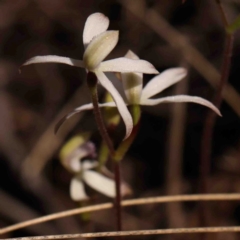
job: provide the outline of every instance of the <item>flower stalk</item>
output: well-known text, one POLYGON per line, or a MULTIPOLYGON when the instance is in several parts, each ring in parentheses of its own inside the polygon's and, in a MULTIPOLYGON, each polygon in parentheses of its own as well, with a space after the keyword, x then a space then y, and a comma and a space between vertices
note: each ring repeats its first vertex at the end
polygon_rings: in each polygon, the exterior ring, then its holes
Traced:
POLYGON ((122 229, 122 215, 121 198, 121 177, 120 162, 113 161, 114 171, 114 175, 116 190, 115 204, 116 214, 116 226, 118 231, 121 231, 122 229))
POLYGON ((114 166, 114 175, 116 187, 116 197, 115 201, 116 213, 117 229, 119 232, 122 228, 121 205, 121 178, 120 163, 123 158, 130 147, 136 136, 138 131, 140 118, 141 114, 140 106, 136 104, 137 105, 131 105, 131 112, 133 119, 134 126, 131 135, 121 143, 117 150, 115 152, 111 138, 110 138, 104 123, 102 115, 99 107, 97 89, 97 76, 92 72, 87 73, 87 82, 91 95, 93 105, 93 109, 95 117, 96 122, 101 135, 108 149, 110 157, 112 158, 114 166))
POLYGON ((98 105, 99 104, 98 100, 97 83, 98 80, 96 76, 93 72, 89 72, 87 75, 87 84, 91 94, 92 101, 94 114, 97 125, 100 133, 103 139, 107 145, 109 150, 110 155, 113 156, 115 151, 114 148, 111 138, 109 136, 104 123, 102 115, 100 109, 98 105))
MULTIPOLYGON (((87 75, 87 82, 91 95, 93 105, 93 109, 96 122, 98 128, 103 140, 107 146, 109 153, 112 159, 115 153, 115 152, 113 144, 111 138, 110 138, 104 123, 102 115, 98 104, 97 81, 98 80, 96 76, 93 72, 89 72, 87 75)), ((122 229, 122 224, 121 203, 121 191, 120 187, 121 185, 120 166, 119 162, 114 161, 114 173, 115 183, 116 195, 115 199, 116 219, 116 225, 117 231, 121 231, 122 229)))

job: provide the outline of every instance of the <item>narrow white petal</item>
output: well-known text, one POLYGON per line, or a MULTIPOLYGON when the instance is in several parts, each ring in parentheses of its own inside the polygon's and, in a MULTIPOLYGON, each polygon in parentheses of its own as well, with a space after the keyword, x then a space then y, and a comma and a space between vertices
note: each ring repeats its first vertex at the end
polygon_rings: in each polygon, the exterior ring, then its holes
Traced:
MULTIPOLYGON (((130 72, 132 73, 127 72, 129 73, 121 73, 122 78, 122 82, 125 94, 128 100, 128 103, 133 104, 138 104, 140 101, 141 96, 142 92, 143 78, 143 74, 141 73, 130 72)), ((139 59, 137 55, 130 50, 129 50, 125 56, 126 58, 138 60, 139 59)))
POLYGON ((95 14, 91 14, 87 19, 85 23, 83 34, 83 43, 85 47, 86 47, 93 38, 98 35, 106 31, 109 25, 109 19, 104 14, 100 13, 93 13, 95 14))
POLYGON ((139 59, 138 55, 137 55, 133 52, 134 51, 128 50, 124 57, 131 59, 138 60, 139 59))
POLYGON ((186 75, 187 73, 186 69, 182 68, 172 68, 166 70, 159 75, 155 77, 151 80, 148 83, 143 89, 142 94, 142 99, 147 99, 153 96, 167 88, 183 79, 186 75))
POLYGON ((123 86, 121 79, 120 73, 107 72, 103 74, 107 75, 106 76, 112 83, 116 89, 122 97, 126 103, 127 101, 124 91, 123 86))
POLYGON ((134 72, 150 74, 155 74, 159 73, 152 64, 147 61, 143 60, 135 60, 123 57, 119 58, 117 58, 115 59, 102 62, 98 67, 98 70, 105 72, 134 72))
POLYGON ((178 96, 173 96, 156 99, 147 99, 141 100, 141 105, 148 105, 152 106, 155 105, 162 103, 175 102, 190 102, 195 103, 206 106, 207 107, 211 109, 220 116, 222 116, 220 112, 217 107, 207 100, 204 99, 200 97, 185 95, 176 95, 178 96))
POLYGON ((98 166, 98 162, 96 161, 89 160, 85 160, 81 162, 81 166, 83 170, 88 170, 94 168, 98 166))
POLYGON ((116 45, 118 41, 119 35, 118 31, 106 31, 96 36, 89 44, 86 49, 84 53, 83 59, 85 66, 89 71, 93 71, 99 64, 102 60, 104 60, 107 55, 111 52, 116 45))
POLYGON ((51 55, 47 55, 49 56, 38 56, 31 58, 25 62, 22 66, 33 64, 42 63, 60 63, 69 65, 77 67, 84 67, 83 61, 70 58, 66 57, 51 55))
POLYGON ((90 187, 99 192, 109 197, 114 198, 115 196, 115 183, 112 179, 108 178, 101 174, 97 172, 89 170, 83 172, 83 179, 90 187))
POLYGON ((83 200, 88 199, 88 197, 84 189, 84 186, 82 181, 76 177, 72 179, 70 185, 70 193, 71 199, 75 201, 79 201, 83 200))
MULTIPOLYGON (((72 117, 73 116, 78 113, 80 113, 87 110, 92 110, 93 108, 93 104, 91 103, 83 105, 82 106, 75 109, 71 112, 66 115, 61 119, 58 122, 55 126, 54 132, 56 133, 65 121, 72 117)), ((100 108, 105 107, 116 107, 116 104, 113 102, 110 102, 101 104, 99 102, 99 106, 100 108)))
POLYGON ((98 79, 101 84, 111 95, 115 102, 119 112, 125 124, 126 128, 126 133, 125 138, 129 137, 130 133, 131 134, 133 126, 133 121, 131 115, 128 110, 126 104, 123 99, 118 92, 111 82, 106 76, 103 72, 96 71, 95 73, 98 79))

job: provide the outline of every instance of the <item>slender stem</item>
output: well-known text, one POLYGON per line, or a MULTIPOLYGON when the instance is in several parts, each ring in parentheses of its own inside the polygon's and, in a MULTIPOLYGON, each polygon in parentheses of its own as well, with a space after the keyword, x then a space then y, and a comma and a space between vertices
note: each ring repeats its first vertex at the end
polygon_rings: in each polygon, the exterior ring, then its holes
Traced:
MULTIPOLYGON (((212 142, 214 125, 216 120, 216 115, 213 111, 209 111, 206 118, 204 125, 202 139, 201 147, 200 168, 200 192, 207 193, 209 189, 208 183, 209 183, 208 179, 210 174, 211 164, 211 156, 212 142)), ((221 77, 216 93, 215 97, 213 101, 216 107, 220 108, 222 100, 222 95, 224 88, 228 81, 231 62, 231 58, 232 54, 234 38, 232 34, 227 33, 226 37, 226 41, 224 53, 224 57, 222 66, 221 77)), ((201 204, 200 209, 200 220, 203 225, 207 225, 207 222, 209 218, 207 215, 208 214, 207 205, 205 204, 201 204)), ((227 19, 221 4, 220 0, 216 0, 222 15, 224 26, 228 25, 227 19)))
POLYGON ((115 201, 116 215, 117 227, 118 231, 121 231, 122 229, 122 219, 121 202, 121 181, 120 166, 120 162, 118 162, 114 161, 114 173, 116 189, 116 196, 115 201))
POLYGON ((94 114, 97 125, 100 133, 103 139, 107 145, 110 152, 110 155, 113 156, 115 151, 114 148, 111 138, 109 136, 104 123, 103 119, 98 103, 97 83, 97 79, 96 75, 92 72, 89 72, 87 76, 87 81, 89 89, 90 89, 92 101, 94 109, 94 114))
POLYGON ((114 149, 113 144, 109 136, 105 126, 101 112, 99 108, 98 102, 97 83, 97 77, 93 72, 89 72, 87 76, 87 81, 89 89, 90 89, 96 122, 101 135, 107 146, 111 157, 114 161, 114 173, 116 188, 116 194, 115 203, 116 213, 117 231, 121 231, 122 227, 121 204, 121 183, 120 166, 120 162, 123 158, 135 138, 138 131, 141 113, 139 105, 132 105, 131 110, 133 118, 134 127, 132 133, 129 138, 122 142, 116 152, 114 149))
MULTIPOLYGON (((98 102, 97 83, 97 79, 96 75, 92 72, 89 72, 87 76, 87 81, 89 89, 90 89, 94 111, 95 119, 100 133, 108 148, 111 158, 114 156, 115 152, 113 144, 111 139, 108 134, 107 130, 105 126, 101 112, 99 108, 98 102)), ((119 163, 115 162, 115 166, 114 167, 115 171, 114 177, 115 175, 115 182, 116 196, 115 200, 116 216, 116 225, 117 231, 121 231, 122 229, 121 207, 121 197, 120 186, 121 182, 120 173, 120 168, 119 163)))

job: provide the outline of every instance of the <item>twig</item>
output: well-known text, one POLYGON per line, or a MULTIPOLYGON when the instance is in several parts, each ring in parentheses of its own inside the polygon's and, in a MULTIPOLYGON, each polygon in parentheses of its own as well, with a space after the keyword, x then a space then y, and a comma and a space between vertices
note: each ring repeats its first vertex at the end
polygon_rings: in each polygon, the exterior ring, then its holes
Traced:
MULTIPOLYGON (((235 201, 240 201, 240 194, 197 194, 195 195, 187 195, 165 196, 147 198, 135 199, 125 200, 121 202, 121 206, 125 207, 130 206, 142 205, 160 203, 180 202, 183 201, 235 201)), ((61 218, 63 218, 79 214, 87 212, 92 212, 99 211, 112 208, 114 205, 111 203, 100 204, 86 207, 78 208, 74 209, 53 214, 48 215, 16 224, 0 229, 0 234, 4 234, 9 232, 33 225, 49 221, 61 218)))
POLYGON ((114 232, 105 232, 74 234, 53 235, 41 236, 29 237, 9 238, 1 239, 4 240, 36 240, 65 239, 86 238, 107 237, 131 236, 157 235, 170 234, 181 234, 200 233, 204 233, 235 232, 240 232, 240 228, 239 226, 235 226, 229 227, 223 226, 221 227, 189 228, 164 229, 148 230, 124 231, 114 232))

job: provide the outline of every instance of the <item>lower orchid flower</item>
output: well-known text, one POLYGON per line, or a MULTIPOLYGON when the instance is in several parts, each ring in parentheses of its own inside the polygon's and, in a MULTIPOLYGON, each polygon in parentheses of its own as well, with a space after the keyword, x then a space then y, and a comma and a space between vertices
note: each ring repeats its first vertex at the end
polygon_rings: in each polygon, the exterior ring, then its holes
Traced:
MULTIPOLYGON (((84 160, 86 161, 82 161, 80 170, 71 181, 70 186, 70 195, 72 199, 72 200, 77 201, 85 200, 89 198, 85 191, 84 184, 88 185, 89 187, 102 194, 110 198, 114 198, 116 195, 115 184, 114 180, 102 172, 98 172, 95 170, 98 166, 98 162, 94 160, 95 161, 89 160, 84 160)), ((121 186, 121 193, 122 197, 123 197, 132 193, 129 187, 126 183, 122 182, 120 188, 121 186)), ((108 173, 107 169, 102 169, 104 170, 108 173)))
MULTIPOLYGON (((110 172, 103 166, 101 168, 98 172, 99 162, 95 160, 86 160, 85 158, 96 158, 96 150, 94 144, 89 140, 90 134, 88 133, 83 133, 76 136, 69 140, 62 148, 59 155, 61 162, 65 168, 69 171, 74 174, 70 184, 70 195, 73 201, 80 201, 85 200, 89 198, 85 190, 85 184, 100 193, 108 197, 113 198, 115 197, 116 190, 115 189, 115 183, 110 172)), ((131 194, 131 190, 125 182, 121 182, 121 192, 122 196, 125 196, 131 194)))
MULTIPOLYGON (((215 112, 221 117, 221 114, 217 107, 215 107, 212 103, 205 99, 197 96, 181 95, 171 96, 153 99, 151 97, 161 92, 172 85, 177 83, 184 78, 187 74, 186 69, 180 67, 176 68, 171 68, 164 71, 160 74, 156 76, 147 83, 145 87, 143 87, 143 74, 134 72, 128 73, 121 73, 121 77, 123 89, 119 91, 124 99, 126 105, 140 105, 151 106, 156 105, 161 103, 178 102, 190 102, 195 103, 206 106, 211 109, 215 112)), ((63 122, 71 117, 76 114, 86 110, 92 110, 94 106, 90 103, 77 108, 73 111, 66 115, 59 123, 57 127, 59 128, 63 122)), ((116 107, 115 102, 100 103, 98 107, 116 107)), ((134 59, 138 59, 138 56, 131 51, 127 51, 129 52, 124 56, 127 58, 134 59)))

